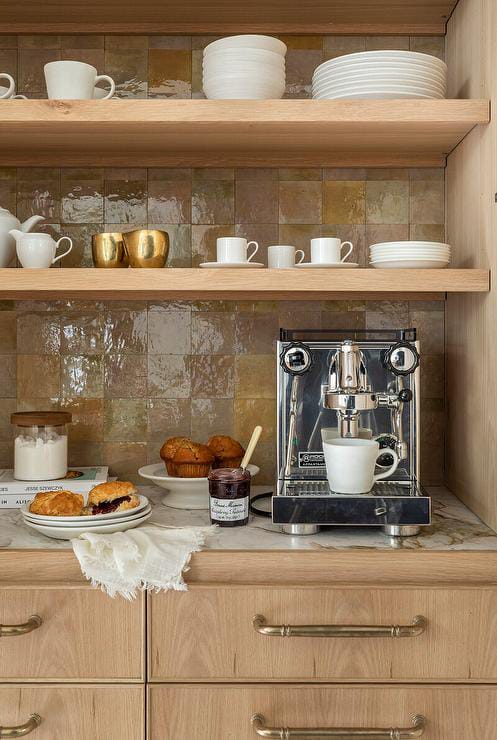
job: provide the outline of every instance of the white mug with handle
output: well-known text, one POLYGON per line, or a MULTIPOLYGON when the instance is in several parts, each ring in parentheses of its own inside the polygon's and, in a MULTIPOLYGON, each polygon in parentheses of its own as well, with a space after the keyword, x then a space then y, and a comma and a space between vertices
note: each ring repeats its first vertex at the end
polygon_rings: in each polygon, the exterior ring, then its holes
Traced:
POLYGON ((304 259, 305 255, 303 250, 300 249, 296 250, 295 246, 287 245, 273 245, 268 247, 268 268, 279 269, 294 268, 296 264, 300 264, 304 259), (298 261, 297 259, 297 255, 299 255, 298 261))
POLYGON ((113 79, 107 75, 98 75, 96 68, 89 64, 82 62, 69 60, 48 62, 44 68, 48 97, 50 99, 94 99, 95 87, 98 82, 105 81, 110 84, 110 89, 101 100, 110 99, 115 93, 115 84, 113 79))
POLYGON ((353 244, 349 241, 341 242, 340 238, 332 237, 318 237, 311 240, 311 263, 334 264, 345 261, 349 257, 353 250, 353 244), (342 249, 348 245, 349 248, 345 255, 342 256, 342 249))
POLYGON ((72 249, 73 243, 69 236, 64 236, 55 241, 50 234, 42 233, 25 233, 15 229, 8 232, 16 239, 16 249, 18 258, 23 268, 45 269, 50 267, 55 263, 67 255, 72 249), (65 239, 69 243, 69 247, 63 254, 56 256, 57 249, 65 239))
POLYGON ((258 251, 259 246, 256 241, 247 241, 247 239, 239 237, 222 237, 217 239, 217 261, 224 263, 237 263, 250 262, 258 251), (250 245, 255 245, 255 249, 247 256, 247 251, 250 245))
POLYGON ((388 454, 392 456, 393 462, 389 468, 378 474, 374 473, 377 459, 385 452, 376 440, 360 438, 332 438, 323 442, 323 449, 330 489, 336 493, 349 494, 365 494, 371 490, 375 482, 387 478, 396 470, 400 461, 394 449, 388 449, 388 454))
POLYGON ((4 79, 8 81, 8 87, 3 87, 5 86, 0 87, 0 99, 11 98, 15 93, 15 82, 12 76, 7 73, 0 73, 0 80, 4 79))

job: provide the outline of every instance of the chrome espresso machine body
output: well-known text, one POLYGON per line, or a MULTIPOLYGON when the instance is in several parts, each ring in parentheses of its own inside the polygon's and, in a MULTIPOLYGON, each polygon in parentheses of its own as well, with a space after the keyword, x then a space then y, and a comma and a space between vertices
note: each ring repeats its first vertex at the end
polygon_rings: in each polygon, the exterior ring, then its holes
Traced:
POLYGON ((410 536, 418 533, 420 526, 431 524, 431 500, 419 485, 419 347, 414 329, 368 331, 289 330, 281 329, 277 350, 279 359, 277 388, 278 404, 278 478, 276 492, 272 500, 272 518, 289 534, 313 534, 320 526, 339 525, 357 526, 378 525, 392 536, 410 536), (370 494, 335 494, 328 486, 322 441, 333 437, 363 437, 377 440, 383 453, 377 460, 378 472, 391 466, 393 459, 388 449, 396 450, 400 463, 390 478, 375 483, 370 494))

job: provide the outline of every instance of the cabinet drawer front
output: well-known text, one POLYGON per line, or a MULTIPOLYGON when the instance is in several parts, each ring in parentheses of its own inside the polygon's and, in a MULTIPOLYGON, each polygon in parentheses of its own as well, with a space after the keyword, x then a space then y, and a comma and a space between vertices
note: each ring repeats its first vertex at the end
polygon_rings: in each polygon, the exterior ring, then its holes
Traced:
POLYGON ((33 614, 41 617, 41 626, 27 633, 16 634, 0 638, 0 681, 19 680, 57 680, 140 679, 143 675, 143 647, 144 637, 143 614, 143 597, 131 602, 120 599, 111 599, 101 591, 86 587, 51 589, 0 589, 0 625, 12 626, 25 624, 33 614))
POLYGON ((144 740, 144 689, 140 687, 125 687, 107 685, 70 687, 57 685, 36 687, 24 685, 10 686, 0 685, 0 728, 23 725, 31 715, 38 714, 41 718, 41 724, 26 736, 35 740, 82 740, 86 738, 94 740, 144 740))
MULTIPOLYGON (((412 717, 421 714, 426 718, 426 728, 423 737, 427 740, 495 740, 497 723, 497 688, 463 686, 459 687, 373 686, 284 686, 161 686, 157 685, 149 688, 148 712, 149 716, 150 740, 255 740, 258 736, 249 721, 254 714, 263 714, 265 725, 275 728, 388 728, 408 729, 412 727, 412 717)), ((340 735, 344 740, 348 735, 340 735)))
POLYGON ((190 591, 154 595, 150 597, 149 679, 153 681, 198 680, 254 681, 273 680, 380 680, 411 681, 438 680, 488 681, 497 679, 497 590, 493 589, 376 589, 290 588, 272 589, 241 587, 192 587, 190 591), (290 628, 288 636, 262 634, 254 628, 253 617, 261 614, 269 625, 297 627, 307 625, 371 627, 359 636, 336 635, 337 629, 324 630, 326 636, 294 636, 290 628), (407 628, 400 633, 412 636, 391 637, 387 625, 398 625, 407 628), (408 628, 419 614, 426 618, 426 629, 408 628))

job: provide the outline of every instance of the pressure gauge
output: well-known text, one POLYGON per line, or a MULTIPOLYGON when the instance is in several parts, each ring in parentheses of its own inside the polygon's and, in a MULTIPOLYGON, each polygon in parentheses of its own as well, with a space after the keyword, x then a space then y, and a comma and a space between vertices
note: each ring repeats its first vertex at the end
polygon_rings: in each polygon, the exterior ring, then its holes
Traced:
POLYGON ((383 360, 384 366, 397 376, 406 376, 414 372, 419 365, 420 359, 419 354, 414 344, 405 341, 401 341, 393 345, 384 353, 383 360))
POLYGON ((280 364, 285 372, 291 375, 303 375, 311 368, 313 361, 311 350, 304 344, 297 341, 286 346, 280 355, 280 364))

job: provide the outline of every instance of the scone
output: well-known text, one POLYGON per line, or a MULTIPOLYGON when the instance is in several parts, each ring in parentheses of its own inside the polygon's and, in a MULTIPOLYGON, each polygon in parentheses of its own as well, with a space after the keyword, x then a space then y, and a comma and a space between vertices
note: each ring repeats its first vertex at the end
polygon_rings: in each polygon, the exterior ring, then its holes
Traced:
POLYGON ((31 513, 47 516, 78 516, 82 514, 84 500, 82 495, 73 493, 65 490, 38 492, 28 508, 31 513))
POLYGON ((191 443, 192 439, 185 437, 179 436, 168 439, 163 445, 160 451, 160 457, 164 460, 168 474, 171 476, 176 476, 176 471, 173 459, 178 449, 185 443, 191 443))
POLYGON ((139 499, 135 485, 130 482, 116 481, 102 483, 96 486, 90 491, 87 504, 84 513, 92 515, 109 513, 131 509, 139 506, 139 499))
POLYGON ((240 466, 245 450, 237 441, 226 435, 217 435, 212 437, 208 440, 207 445, 211 450, 215 458, 214 468, 235 468, 240 466))
POLYGON ((214 461, 214 456, 209 448, 205 445, 189 441, 178 448, 173 458, 173 463, 175 467, 177 477, 186 478, 199 478, 207 476, 214 461))

